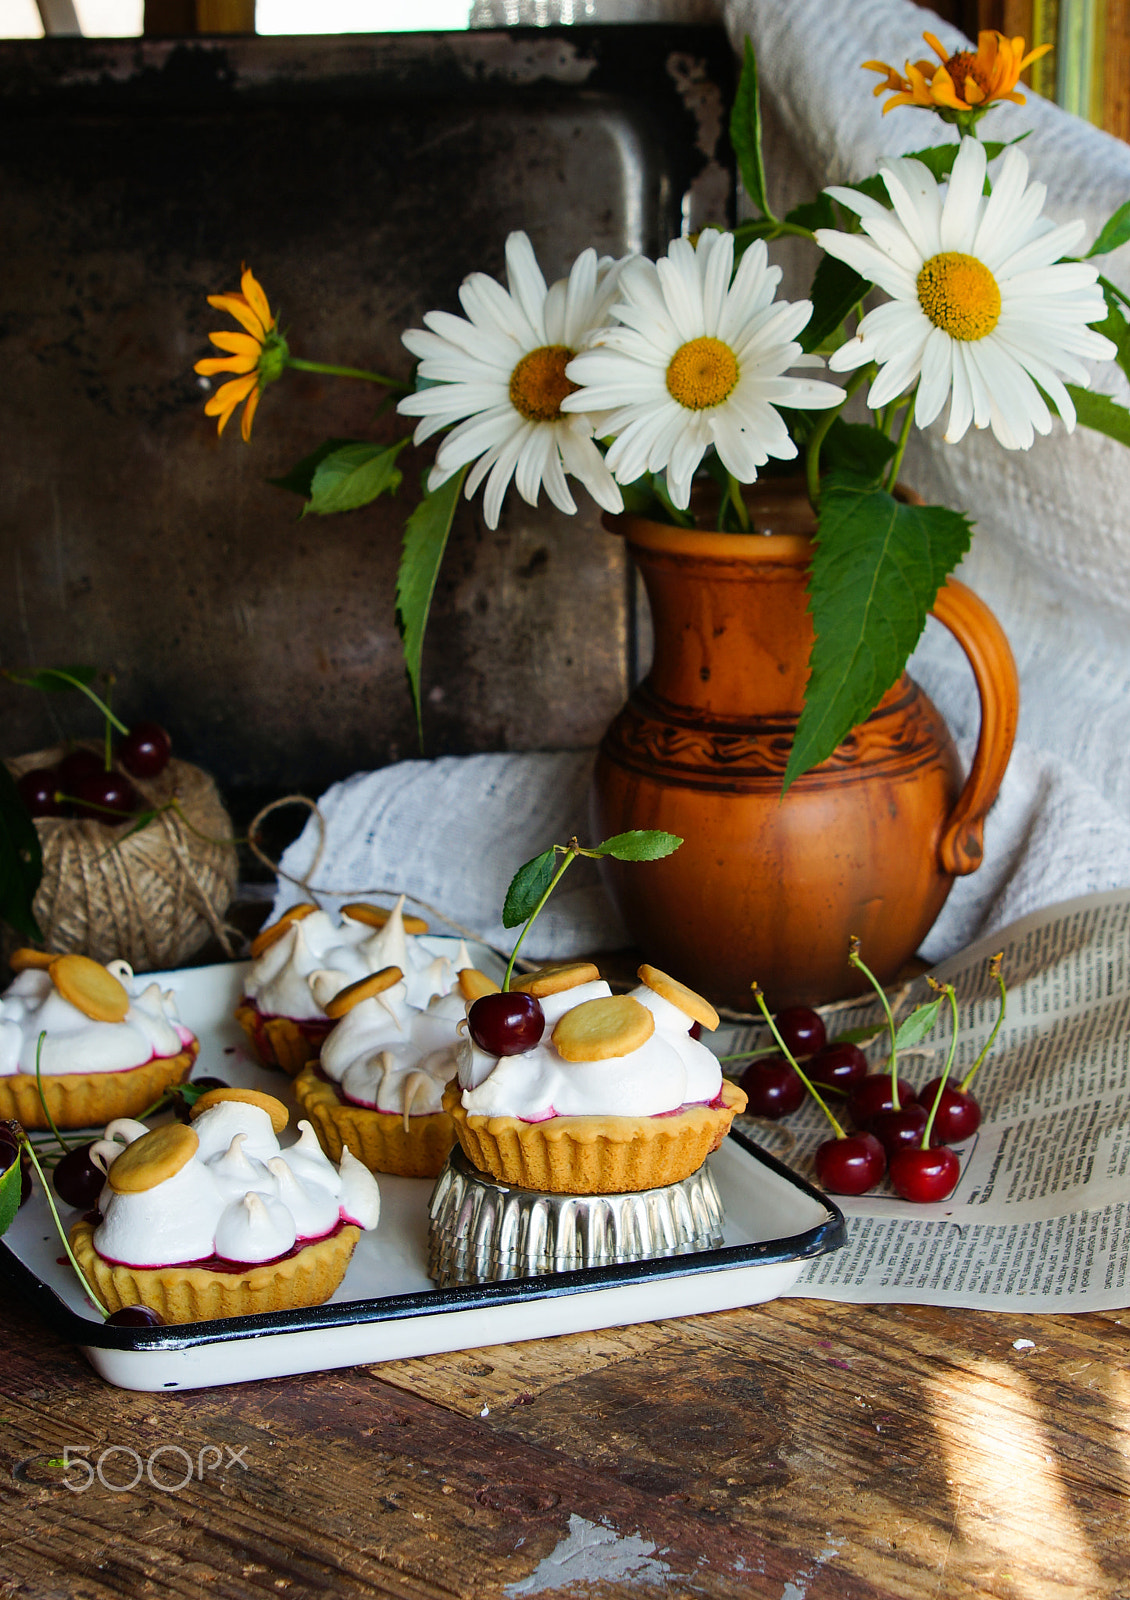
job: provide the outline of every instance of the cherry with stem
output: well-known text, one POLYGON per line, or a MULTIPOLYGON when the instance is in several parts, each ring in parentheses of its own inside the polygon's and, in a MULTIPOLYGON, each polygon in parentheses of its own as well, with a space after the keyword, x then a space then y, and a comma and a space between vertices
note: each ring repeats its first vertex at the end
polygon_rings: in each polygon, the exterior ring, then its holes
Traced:
POLYGON ((510 955, 500 993, 481 996, 471 1006, 466 1020, 473 1039, 480 1047, 495 1055, 521 1054, 539 1043, 545 1025, 544 1014, 536 996, 511 992, 510 984, 517 955, 530 929, 566 870, 579 857, 639 862, 660 859, 681 846, 682 838, 659 830, 632 830, 609 838, 593 848, 582 847, 574 835, 566 845, 554 845, 519 868, 507 890, 503 910, 503 925, 509 929, 525 923, 510 955), (565 856, 559 867, 556 861, 558 854, 565 856))
POLYGON ((954 1152, 946 1147, 930 1149, 930 1140, 941 1099, 941 1092, 949 1076, 956 1051, 958 1027, 958 1015, 955 991, 952 984, 940 984, 928 976, 927 981, 936 994, 945 997, 949 1004, 952 1024, 950 1046, 940 1080, 940 1088, 929 1111, 919 1147, 900 1150, 892 1159, 890 1165, 890 1181, 902 1198, 915 1202, 929 1203, 945 1200, 954 1192, 960 1175, 960 1164, 954 1152))
POLYGON ((892 1012, 885 992, 874 975, 864 963, 860 954, 861 941, 854 934, 850 939, 848 960, 850 964, 863 973, 877 994, 886 1015, 890 1041, 890 1051, 889 1070, 891 1082, 891 1093, 892 1109, 897 1112, 902 1109, 899 1091, 899 1081, 897 1075, 897 1032, 892 1012))
POLYGON ((853 1195, 865 1193, 881 1179, 886 1168, 886 1157, 878 1140, 868 1132, 848 1135, 817 1089, 804 1072, 784 1041, 769 1010, 759 985, 755 981, 751 986, 756 1003, 780 1049, 809 1093, 814 1098, 833 1128, 835 1137, 820 1144, 814 1156, 817 1174, 824 1187, 834 1193, 853 1195))

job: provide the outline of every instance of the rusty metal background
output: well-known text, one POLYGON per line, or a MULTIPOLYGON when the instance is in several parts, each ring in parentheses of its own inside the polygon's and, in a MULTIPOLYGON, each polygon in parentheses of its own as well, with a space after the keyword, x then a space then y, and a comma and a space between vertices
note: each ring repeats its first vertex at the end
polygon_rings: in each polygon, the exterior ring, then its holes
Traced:
MULTIPOLYGON (((456 286, 469 269, 501 272, 506 232, 526 228, 551 279, 588 243, 612 254, 659 249, 685 224, 728 219, 734 186, 725 127, 733 70, 725 35, 712 28, 604 27, 385 37, 160 41, 51 40, 0 45, 0 359, 5 380, 0 393, 0 649, 5 667, 89 661, 115 670, 123 715, 156 717, 170 728, 178 752, 212 770, 238 814, 280 791, 319 792, 330 780, 418 752, 392 609, 400 530, 431 451, 406 452, 399 499, 339 518, 296 520, 301 501, 267 484, 327 436, 392 437, 405 430, 365 386, 293 373, 266 394, 248 447, 234 422, 219 440, 191 368, 224 318, 206 307, 205 294, 237 287, 241 262, 249 263, 282 313, 295 355, 409 374, 399 334, 432 307, 458 308, 456 286)), ((621 551, 588 503, 575 519, 526 507, 512 492, 498 532, 485 528, 477 504, 461 508, 436 596, 425 657, 426 753, 589 745, 623 701, 633 672, 632 586, 621 551)), ((83 704, 0 685, 4 753, 13 754, 95 728, 83 704)))

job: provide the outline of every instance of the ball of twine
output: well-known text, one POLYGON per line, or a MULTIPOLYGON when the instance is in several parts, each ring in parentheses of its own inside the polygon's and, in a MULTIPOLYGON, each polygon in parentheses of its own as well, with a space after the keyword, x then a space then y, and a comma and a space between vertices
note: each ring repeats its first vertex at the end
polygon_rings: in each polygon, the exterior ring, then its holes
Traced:
MULTIPOLYGON (((112 825, 85 819, 37 818, 35 824, 43 855, 43 876, 33 906, 48 951, 81 953, 102 962, 123 957, 138 972, 180 966, 213 935, 229 958, 234 952, 223 919, 233 897, 238 877, 238 861, 230 820, 212 778, 196 766, 174 759, 155 780, 131 779, 146 807, 159 813, 143 827, 131 833, 131 822, 112 825)), ((61 745, 7 761, 12 776, 56 764, 68 750, 61 745)), ((7 952, 23 940, 6 937, 7 952)))

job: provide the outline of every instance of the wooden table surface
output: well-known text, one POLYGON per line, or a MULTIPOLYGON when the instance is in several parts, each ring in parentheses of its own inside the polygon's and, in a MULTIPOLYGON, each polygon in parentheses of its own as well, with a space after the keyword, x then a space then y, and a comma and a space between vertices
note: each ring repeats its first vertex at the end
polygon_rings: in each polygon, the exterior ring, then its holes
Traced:
POLYGON ((858 1596, 1130 1597, 1130 1370, 1122 1315, 1042 1316, 787 1300, 747 1310, 171 1396, 114 1390, 17 1302, 0 1307, 3 1519, 0 1535, 0 1595, 89 1600, 112 1596, 386 1596, 401 1600, 538 1596, 764 1596, 779 1600, 858 1596), (158 1484, 69 1490, 87 1475, 62 1465, 65 1448, 85 1445, 109 1484, 126 1484, 147 1461, 158 1484), (188 1451, 198 1471, 181 1489, 187 1459, 162 1445, 188 1451))

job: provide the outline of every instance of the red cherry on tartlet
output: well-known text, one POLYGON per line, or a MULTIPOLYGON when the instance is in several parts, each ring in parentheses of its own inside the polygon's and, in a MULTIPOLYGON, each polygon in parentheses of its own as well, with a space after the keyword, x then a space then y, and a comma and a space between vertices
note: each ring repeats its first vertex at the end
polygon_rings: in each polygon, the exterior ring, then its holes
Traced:
POLYGON ((827 1140, 818 1147, 815 1154, 816 1175, 822 1187, 830 1193, 855 1196, 865 1193, 880 1181, 886 1169, 886 1156, 878 1139, 867 1131, 856 1134, 827 1140))
POLYGON ((469 1032, 476 1045, 489 1054, 500 1056, 518 1055, 534 1048, 540 1042, 545 1026, 545 1016, 537 997, 520 991, 505 991, 481 996, 473 1003, 468 1013, 469 1032))
POLYGON ((750 1062, 741 1075, 740 1086, 747 1095, 747 1113, 771 1120, 776 1120, 797 1110, 805 1099, 806 1091, 803 1082, 785 1056, 779 1053, 750 1062))
POLYGON ((806 1072, 811 1080, 819 1085, 849 1090, 868 1075, 868 1061, 862 1050, 856 1045, 847 1041, 829 1043, 819 1050, 806 1064, 806 1072))
POLYGON ((959 1143, 972 1136, 980 1126, 982 1115, 980 1105, 972 1095, 955 1084, 936 1078, 925 1085, 919 1093, 919 1102, 929 1111, 933 1106, 937 1091, 941 1088, 941 1100, 935 1117, 934 1130, 940 1142, 946 1144, 959 1143))
POLYGON ((822 1049, 826 1043, 826 1031, 823 1021, 817 1012, 806 1006, 796 1006, 786 1008, 774 1016, 774 1024, 787 1049, 795 1057, 806 1057, 822 1049))
POLYGON ((890 1182, 901 1197, 914 1203, 929 1203, 942 1201, 950 1197, 956 1188, 960 1175, 960 1163, 956 1154, 946 1146, 924 1150, 916 1148, 902 1150, 892 1158, 889 1170, 890 1182))
MULTIPOLYGON (((874 1073, 859 1081, 853 1088, 848 1100, 848 1112, 858 1128, 865 1130, 869 1127, 871 1119, 879 1113, 895 1109, 890 1073, 874 1073)), ((915 1103, 917 1098, 914 1087, 900 1078, 898 1082, 899 1109, 915 1103)))
POLYGON ((34 768, 23 774, 16 782, 17 791, 32 818, 59 817, 64 816, 64 805, 55 798, 61 787, 58 769, 54 767, 34 768))
POLYGON ((115 746, 116 755, 121 764, 132 777, 150 780, 160 775, 168 764, 171 754, 172 744, 168 733, 159 725, 151 721, 141 721, 132 725, 128 734, 122 737, 115 746))

